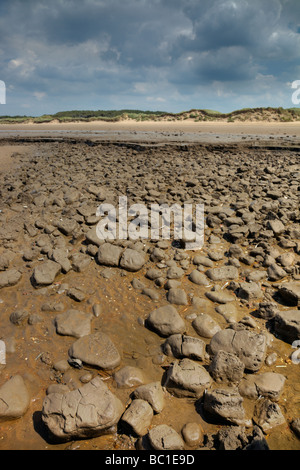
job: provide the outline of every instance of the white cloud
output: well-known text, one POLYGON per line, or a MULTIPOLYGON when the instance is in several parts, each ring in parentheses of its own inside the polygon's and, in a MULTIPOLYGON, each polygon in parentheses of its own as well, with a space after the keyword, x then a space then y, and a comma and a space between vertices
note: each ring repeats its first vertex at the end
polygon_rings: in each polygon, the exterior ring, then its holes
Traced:
POLYGON ((39 92, 37 91, 33 93, 34 97, 38 100, 40 101, 46 97, 47 96, 45 92, 39 92))
POLYGON ((160 103, 165 103, 167 100, 165 98, 161 97, 154 97, 150 96, 146 97, 146 99, 147 102, 160 103))

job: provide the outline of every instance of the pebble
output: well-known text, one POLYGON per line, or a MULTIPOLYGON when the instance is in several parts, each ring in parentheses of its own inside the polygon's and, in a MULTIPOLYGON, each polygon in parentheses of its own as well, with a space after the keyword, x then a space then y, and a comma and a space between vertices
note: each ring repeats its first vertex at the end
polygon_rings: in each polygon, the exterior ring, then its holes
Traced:
POLYGON ((146 434, 151 424, 153 416, 153 410, 151 406, 147 401, 140 399, 134 399, 123 415, 121 419, 122 425, 127 427, 137 436, 142 436, 146 434))
POLYGON ((206 338, 213 338, 214 335, 221 330, 221 328, 218 324, 210 315, 206 314, 201 314, 197 316, 197 317, 192 323, 192 325, 195 330, 199 336, 206 338))
POLYGON ((187 446, 193 448, 193 447, 197 447, 203 445, 204 439, 204 434, 199 424, 194 422, 189 422, 184 425, 181 431, 182 435, 187 446))
POLYGON ((114 374, 114 379, 116 383, 119 388, 130 388, 143 384, 146 380, 143 372, 139 369, 135 367, 131 366, 124 366, 116 372, 114 374))
POLYGON ((168 290, 168 292, 167 297, 169 302, 172 304, 179 305, 186 305, 188 304, 188 300, 186 292, 183 289, 179 288, 172 288, 168 290))
POLYGON ((184 450, 184 442, 179 434, 171 427, 167 425, 163 424, 155 427, 150 430, 148 434, 149 441, 151 446, 153 450, 160 451, 169 451, 184 450))

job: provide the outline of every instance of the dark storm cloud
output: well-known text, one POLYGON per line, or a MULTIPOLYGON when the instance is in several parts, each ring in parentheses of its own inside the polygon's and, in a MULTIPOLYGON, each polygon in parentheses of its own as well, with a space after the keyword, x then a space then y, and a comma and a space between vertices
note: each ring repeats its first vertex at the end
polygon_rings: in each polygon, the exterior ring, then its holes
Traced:
MULTIPOLYGON (((298 0, 76 0, 0 0, 0 55, 1 79, 8 84, 8 102, 20 102, 20 96, 24 98, 24 105, 39 113, 42 108, 46 112, 62 106, 73 107, 79 95, 85 107, 108 108, 119 102, 121 107, 156 107, 159 102, 164 109, 174 110, 178 107, 207 107, 209 100, 215 99, 213 106, 219 108, 240 103, 240 107, 255 104, 272 105, 261 101, 273 99, 274 105, 289 105, 287 83, 300 78, 300 4, 298 0)), ((9 105, 0 109, 3 114, 9 109, 9 105)))
POLYGON ((295 68, 295 60, 299 58, 299 36, 292 27, 292 15, 283 15, 289 5, 298 11, 298 4, 289 1, 269 0, 227 0, 229 1, 217 0, 213 2, 198 2, 188 1, 184 10, 194 26, 191 37, 180 36, 177 40, 176 48, 177 57, 189 57, 191 61, 195 63, 194 69, 198 71, 198 77, 210 80, 214 77, 218 80, 227 81, 247 80, 253 78, 259 70, 263 73, 274 73, 279 76, 283 74, 290 61, 295 68), (274 71, 274 60, 281 60, 274 71))

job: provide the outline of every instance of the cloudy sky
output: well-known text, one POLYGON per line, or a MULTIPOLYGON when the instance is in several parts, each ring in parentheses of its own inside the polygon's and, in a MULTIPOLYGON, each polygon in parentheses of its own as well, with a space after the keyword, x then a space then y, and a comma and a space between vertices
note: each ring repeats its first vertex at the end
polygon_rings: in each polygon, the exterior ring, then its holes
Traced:
POLYGON ((0 79, 6 83, 7 99, 6 105, 0 105, 0 115, 38 115, 76 109, 136 109, 178 112, 194 108, 219 110, 225 112, 246 107, 275 106, 293 107, 291 82, 300 79, 300 0, 50 0, 0 0, 0 79))

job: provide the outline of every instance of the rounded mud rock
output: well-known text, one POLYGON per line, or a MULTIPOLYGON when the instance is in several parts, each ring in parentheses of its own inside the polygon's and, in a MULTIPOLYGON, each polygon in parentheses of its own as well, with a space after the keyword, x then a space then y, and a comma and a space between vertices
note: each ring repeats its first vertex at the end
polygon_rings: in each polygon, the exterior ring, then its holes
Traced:
POLYGON ((38 265, 34 268, 33 277, 34 284, 37 286, 44 286, 51 285, 54 281, 56 277, 60 272, 61 268, 60 264, 57 263, 53 261, 49 260, 42 263, 42 264, 38 265))
POLYGON ((98 255, 97 256, 99 264, 112 267, 116 267, 119 266, 120 259, 123 251, 123 248, 117 246, 110 243, 103 243, 105 244, 101 245, 98 251, 98 255))
POLYGON ((197 316, 197 317, 192 323, 192 325, 195 330, 199 336, 206 338, 212 338, 215 334, 221 330, 221 328, 218 324, 210 315, 206 314, 201 314, 197 316))
POLYGON ((186 305, 188 304, 188 300, 186 292, 183 289, 179 288, 170 288, 167 295, 168 300, 171 304, 180 305, 186 305))
POLYGON ((292 343, 297 340, 300 340, 300 310, 289 310, 283 311, 277 313, 274 319, 274 327, 277 334, 282 338, 288 342, 292 343))
POLYGON ((237 425, 245 425, 245 410, 243 407, 243 399, 239 393, 235 389, 230 388, 226 389, 217 389, 212 391, 208 391, 205 395, 204 402, 204 409, 207 414, 215 418, 221 422, 225 421, 237 425))
POLYGON ((275 373, 271 372, 267 372, 262 374, 247 375, 241 382, 239 386, 239 393, 243 396, 245 396, 251 399, 258 399, 259 397, 263 397, 268 398, 272 401, 278 401, 283 390, 286 379, 282 374, 275 373))
POLYGON ((170 450, 168 451, 175 450, 184 450, 184 442, 181 437, 174 429, 167 425, 163 424, 157 426, 149 431, 148 435, 148 439, 151 446, 154 450, 165 451, 170 450))
POLYGON ((140 399, 134 399, 123 415, 121 419, 123 426, 128 427, 134 434, 138 436, 142 436, 146 434, 151 423, 153 416, 153 410, 151 406, 147 401, 140 399))
POLYGON ((239 276, 239 272, 237 268, 233 266, 221 266, 223 267, 216 268, 212 268, 206 271, 206 276, 207 274, 208 278, 214 281, 223 281, 234 280, 238 278, 239 276))
POLYGON ((28 321, 29 316, 29 312, 26 312, 28 311, 21 309, 23 310, 18 310, 14 312, 10 315, 10 319, 11 323, 12 323, 19 326, 23 324, 28 321))
POLYGON ((78 338, 91 334, 91 320, 92 316, 83 312, 76 310, 72 309, 58 315, 54 320, 56 328, 56 332, 61 335, 72 336, 78 338))
POLYGON ((120 400, 114 395, 110 391, 100 378, 96 377, 92 381, 78 389, 63 394, 59 393, 51 393, 44 399, 42 411, 42 420, 49 430, 58 440, 67 441, 74 439, 92 438, 105 434, 114 432, 117 424, 124 410, 124 407, 120 400))
POLYGON ((124 367, 118 370, 114 375, 114 379, 116 383, 119 388, 129 388, 137 386, 142 384, 145 383, 145 377, 143 371, 135 367, 129 366, 124 366, 124 367))
POLYGON ((183 358, 185 357, 196 360, 204 360, 206 353, 206 343, 199 338, 178 334, 176 335, 171 335, 165 342, 162 346, 163 351, 165 355, 169 356, 173 356, 177 358, 183 358))
POLYGON ((178 397, 186 397, 199 398, 203 396, 205 390, 211 386, 212 379, 204 367, 189 359, 183 359, 180 361, 175 363, 168 369, 164 385, 170 393, 178 397))
POLYGON ((220 383, 231 385, 238 385, 243 377, 245 366, 243 362, 234 354, 220 350, 219 350, 213 358, 209 367, 210 374, 215 381, 215 382, 220 383))
POLYGON ((136 272, 140 270, 144 265, 146 262, 146 254, 143 252, 138 251, 133 249, 127 248, 123 253, 121 258, 120 261, 120 267, 128 271, 132 272, 136 272))
POLYGON ((296 418, 291 422, 290 426, 293 431, 300 440, 300 418, 296 418))
POLYGON ((11 269, 3 272, 0 272, 0 289, 6 287, 10 287, 16 285, 20 280, 22 276, 21 272, 15 269, 11 269))
POLYGON ((210 299, 211 301, 216 302, 220 304, 225 304, 231 302, 235 300, 235 297, 230 293, 226 291, 220 290, 213 290, 209 292, 207 292, 205 293, 206 297, 210 299))
POLYGON ((230 328, 222 330, 215 334, 211 340, 209 348, 213 356, 220 350, 235 354, 244 364, 246 369, 255 372, 259 370, 263 364, 265 359, 267 345, 266 336, 263 334, 259 334, 246 330, 242 330, 236 331, 230 328))
POLYGON ((160 383, 161 382, 154 382, 148 384, 139 386, 133 393, 134 398, 144 400, 148 402, 152 407, 155 413, 161 413, 165 405, 165 397, 164 392, 160 383))
POLYGON ((184 440, 189 447, 195 447, 203 444, 204 439, 204 435, 200 425, 199 424, 194 422, 190 422, 185 424, 181 432, 184 439, 184 440))
POLYGON ((155 331, 162 336, 169 336, 173 334, 184 333, 186 329, 185 322, 180 316, 176 309, 172 305, 168 305, 159 308, 150 313, 148 317, 145 322, 145 325, 150 329, 155 331))
POLYGON ((120 364, 121 360, 120 354, 113 343, 107 335, 98 331, 97 333, 87 335, 77 340, 69 349, 69 356, 74 359, 79 359, 84 363, 89 365, 98 367, 105 370, 110 370, 116 368, 120 364))
POLYGON ((23 416, 27 410, 30 404, 30 398, 28 390, 25 383, 23 379, 20 375, 16 375, 11 378, 0 387, 0 422, 2 421, 19 418, 23 416))
POLYGON ((197 285, 204 286, 209 286, 210 282, 209 280, 204 273, 201 272, 196 269, 190 273, 189 278, 190 281, 197 285))

